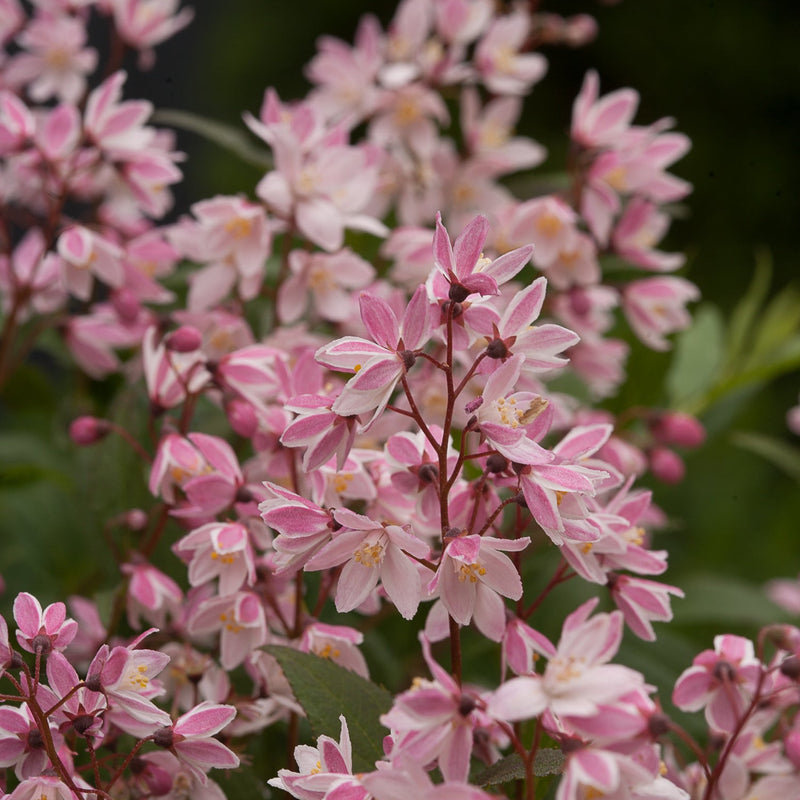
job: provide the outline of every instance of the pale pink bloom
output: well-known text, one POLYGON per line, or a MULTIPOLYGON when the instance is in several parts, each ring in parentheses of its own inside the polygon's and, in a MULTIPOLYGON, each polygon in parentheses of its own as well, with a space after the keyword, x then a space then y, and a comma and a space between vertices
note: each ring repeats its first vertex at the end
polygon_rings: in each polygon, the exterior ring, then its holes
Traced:
POLYGON ((225 596, 230 595, 242 588, 244 584, 251 585, 255 582, 255 559, 248 531, 242 524, 234 522, 212 522, 195 529, 173 545, 173 551, 189 563, 189 583, 193 586, 199 586, 219 577, 219 594, 225 596))
POLYGON ((389 712, 381 716, 380 722, 392 731, 393 744, 391 752, 392 761, 402 764, 409 760, 421 765, 427 765, 435 759, 446 782, 467 780, 473 746, 473 736, 476 728, 488 722, 478 708, 479 696, 474 692, 463 690, 450 675, 433 660, 427 640, 421 636, 423 655, 435 680, 415 679, 413 687, 397 696, 389 712))
POLYGON ((125 279, 122 265, 123 251, 114 243, 82 226, 75 225, 63 232, 58 239, 57 248, 65 267, 64 279, 69 291, 82 300, 88 300, 93 286, 93 277, 97 277, 111 287, 120 287, 125 279))
POLYGON ((540 653, 553 654, 553 646, 545 636, 529 626, 523 621, 517 617, 513 617, 508 620, 502 642, 502 651, 504 662, 514 672, 519 675, 534 672, 534 664, 540 653))
POLYGON ((5 155, 23 148, 28 140, 33 137, 36 127, 35 118, 23 101, 12 92, 5 90, 0 90, 0 154, 5 155))
POLYGON ((353 316, 355 308, 353 291, 365 288, 374 280, 375 270, 370 264, 347 247, 336 253, 312 253, 305 250, 292 250, 288 259, 290 274, 281 285, 278 293, 277 306, 278 315, 282 322, 287 324, 297 321, 305 312, 310 300, 316 314, 323 319, 342 323, 353 316))
POLYGON ((634 264, 653 271, 666 272, 676 270, 684 264, 685 258, 683 254, 677 253, 668 254, 659 251, 654 248, 667 232, 670 222, 669 216, 659 211, 655 204, 640 196, 635 196, 628 202, 622 215, 614 228, 611 241, 614 249, 621 257, 634 264))
POLYGON ((560 545, 567 539, 586 541, 597 540, 599 533, 593 525, 580 525, 579 520, 588 516, 588 509, 583 505, 582 497, 593 496, 598 488, 602 488, 610 473, 592 464, 585 463, 607 440, 612 430, 610 425, 575 426, 552 450, 553 460, 547 463, 538 463, 524 466, 519 473, 520 485, 527 505, 535 519, 555 544, 560 545), (561 508, 563 504, 574 519, 566 521, 561 508), (568 497, 574 502, 572 506, 564 502, 568 497))
POLYGON ((471 43, 485 30, 494 13, 494 7, 491 0, 437 0, 434 4, 434 19, 437 33, 447 42, 463 45, 471 43))
POLYGON ((494 94, 525 95, 534 84, 543 78, 547 70, 547 60, 539 53, 521 53, 530 29, 530 15, 519 8, 506 15, 495 19, 488 31, 478 43, 475 54, 475 65, 485 86, 494 94))
POLYGON ((129 623, 133 629, 139 628, 142 616, 154 625, 160 628, 165 627, 167 615, 177 618, 183 599, 183 594, 176 582, 159 570, 147 563, 129 563, 121 565, 120 570, 130 578, 127 594, 127 614, 129 623))
POLYGON ((408 800, 408 798, 425 798, 425 800, 490 800, 495 797, 470 784, 456 781, 446 781, 435 785, 419 763, 411 759, 404 759, 388 767, 362 776, 361 783, 371 796, 385 800, 408 800))
POLYGON ((298 769, 297 773, 287 769, 279 770, 278 777, 268 780, 270 785, 283 790, 300 800, 323 800, 323 798, 338 798, 338 800, 366 800, 368 792, 360 786, 360 778, 352 775, 352 752, 348 727, 344 716, 340 714, 341 729, 338 743, 327 735, 318 736, 317 746, 299 745, 294 749, 294 756, 298 769))
POLYGON ((538 716, 547 709, 558 715, 590 717, 596 714, 600 705, 613 702, 628 693, 643 686, 642 674, 623 666, 607 663, 616 653, 622 638, 623 620, 621 612, 602 613, 588 619, 597 602, 595 598, 586 602, 568 616, 564 624, 558 648, 547 642, 542 654, 549 658, 543 674, 517 677, 505 682, 487 702, 487 712, 492 716, 510 722, 538 716))
POLYGON ((49 162, 52 169, 59 174, 71 171, 73 157, 82 137, 82 130, 80 114, 75 106, 68 104, 61 104, 39 116, 34 141, 36 146, 43 157, 49 162))
POLYGON ((450 284, 449 297, 453 302, 463 302, 472 293, 487 295, 499 295, 499 286, 514 277, 528 262, 533 251, 533 245, 526 245, 503 255, 493 261, 483 256, 481 252, 489 231, 489 224, 487 218, 479 215, 472 220, 452 244, 447 231, 441 221, 441 215, 437 214, 433 245, 434 260, 439 274, 450 284))
POLYGON ((0 255, 0 289, 2 293, 0 304, 6 314, 15 300, 23 291, 31 296, 25 307, 25 316, 32 310, 42 314, 55 311, 66 303, 67 295, 63 280, 64 266, 61 260, 55 253, 46 252, 44 235, 39 227, 30 227, 14 249, 10 256, 0 255))
POLYGON ((210 382, 211 376, 206 367, 206 359, 200 350, 187 353, 180 353, 167 349, 163 340, 157 342, 158 332, 156 327, 152 326, 146 331, 142 345, 143 368, 149 397, 152 403, 162 409, 172 408, 180 404, 191 394, 197 394, 210 382))
POLYGON ((304 566, 309 557, 329 541, 333 530, 336 526, 329 512, 308 500, 276 484, 264 483, 268 496, 258 507, 264 522, 279 533, 272 545, 276 552, 275 567, 278 573, 293 571, 304 566))
POLYGON ((152 112, 153 106, 149 101, 141 100, 122 101, 122 87, 127 77, 125 71, 117 71, 89 94, 84 115, 84 129, 88 139, 104 152, 113 161, 124 160, 136 152, 150 147, 154 144, 155 129, 143 126, 152 112))
POLYGON ((10 85, 16 87, 27 86, 27 94, 36 102, 42 102, 54 97, 65 103, 77 103, 85 92, 87 76, 94 70, 97 63, 97 53, 95 49, 86 47, 87 31, 83 20, 70 16, 43 13, 31 20, 16 39, 24 51, 11 58, 5 68, 4 80, 10 85))
POLYGON ((189 619, 188 630, 191 635, 200 635, 220 631, 220 662, 225 670, 230 670, 242 663, 253 650, 267 642, 268 633, 264 611, 260 597, 253 592, 242 590, 231 596, 211 598, 202 602, 189 619))
POLYGON ((24 24, 27 18, 25 13, 17 0, 0 0, 0 45, 5 45, 24 24))
POLYGON ((236 714, 236 710, 233 706, 216 704, 204 701, 182 716, 172 726, 165 726, 156 731, 153 738, 155 744, 168 750, 180 760, 204 785, 207 781, 206 772, 212 768, 232 769, 239 766, 239 758, 234 752, 213 737, 232 721, 236 714))
POLYGON ((623 290, 623 309, 632 328, 642 342, 655 350, 666 350, 670 346, 665 336, 669 334, 687 329, 691 323, 691 316, 685 307, 687 303, 698 300, 700 296, 698 288, 687 280, 672 276, 651 278, 632 282, 623 290))
POLYGON ((105 644, 101 646, 88 668, 86 682, 93 691, 102 691, 109 702, 109 709, 106 718, 133 735, 147 735, 152 732, 155 725, 166 725, 170 723, 169 714, 153 705, 152 698, 164 695, 164 689, 155 678, 171 660, 167 654, 157 651, 137 648, 141 641, 156 629, 150 629, 138 637, 126 647, 118 646, 112 648, 105 644))
POLYGON ((587 148, 599 148, 619 145, 627 132, 638 107, 639 97, 638 93, 632 89, 621 89, 599 98, 599 77, 593 69, 586 74, 580 91, 573 104, 571 135, 572 139, 587 148))
MULTIPOLYGON (((479 96, 475 89, 468 87, 463 91, 461 101, 461 126, 473 163, 488 175, 500 175, 537 166, 546 158, 546 151, 541 145, 526 137, 513 137, 513 130, 521 111, 522 103, 518 97, 503 97, 495 98, 481 108, 479 96)), ((530 237, 539 248, 538 238, 530 237)), ((465 0, 456 0, 461 4, 465 0)))
POLYGON ((42 775, 37 777, 30 777, 18 784, 11 794, 6 795, 7 800, 76 800, 76 794, 59 778, 51 776, 42 775))
POLYGON ((205 310, 217 304, 236 286, 239 296, 244 300, 251 300, 257 295, 262 286, 266 261, 271 251, 271 231, 263 206, 236 196, 217 196, 194 204, 191 209, 196 221, 186 217, 170 230, 170 240, 186 257, 206 265, 191 276, 188 307, 191 312, 205 310))
POLYGON ((576 231, 569 244, 565 249, 559 250, 551 262, 542 268, 554 286, 561 290, 565 290, 573 286, 590 286, 599 283, 601 275, 600 267, 597 257, 597 248, 593 239, 589 235, 576 231))
POLYGON ((333 511, 333 518, 341 527, 333 533, 331 541, 320 549, 306 562, 305 569, 311 571, 327 569, 344 564, 338 580, 335 599, 337 611, 344 612, 355 609, 364 601, 380 580, 387 595, 404 618, 410 619, 415 615, 422 593, 420 573, 411 557, 423 559, 429 556, 429 547, 414 535, 409 525, 402 526, 379 523, 343 507, 333 511))
MULTIPOLYGON (((13 766, 17 779, 24 780, 41 774, 51 765, 46 751, 41 745, 42 737, 37 723, 26 704, 19 708, 3 705, 0 709, 0 767, 8 768, 13 766)), ((48 720, 51 735, 58 750, 63 744, 63 738, 54 725, 48 720)))
POLYGON ((391 269, 391 277, 394 283, 403 285, 411 291, 418 285, 425 282, 431 271, 431 252, 432 234, 431 229, 411 226, 399 226, 392 230, 380 249, 381 255, 393 260, 393 265, 391 269))
MULTIPOLYGON (((386 441, 385 454, 392 486, 402 494, 404 500, 416 496, 416 511, 424 518, 429 520, 438 519, 439 505, 439 490, 442 480, 448 480, 456 463, 457 454, 450 439, 447 443, 447 464, 448 474, 440 479, 438 456, 431 443, 421 431, 414 433, 403 431, 392 436, 386 441)), ((442 442, 443 430, 435 425, 429 425, 430 432, 437 441, 442 442)))
POLYGON ((75 595, 68 597, 68 607, 79 626, 76 635, 66 652, 72 663, 79 665, 88 665, 102 643, 106 641, 107 631, 101 619, 96 603, 80 596, 75 595))
POLYGON ((379 96, 374 115, 370 123, 368 134, 370 141, 384 149, 390 149, 399 144, 405 145, 412 154, 430 155, 435 149, 439 135, 439 126, 446 126, 449 121, 448 109, 440 94, 416 82, 388 90, 384 90, 379 96))
POLYGON ((766 594, 773 602, 795 615, 800 615, 800 574, 797 579, 793 580, 789 579, 776 579, 768 582, 765 587, 766 594))
POLYGON ((227 443, 220 445, 223 440, 200 433, 193 433, 186 438, 174 433, 168 433, 160 440, 149 478, 149 490, 155 496, 160 497, 166 502, 172 505, 177 502, 176 488, 181 488, 192 478, 212 472, 213 468, 207 459, 215 449, 225 450, 225 446, 230 447, 227 443))
POLYGON ((344 337, 320 348, 315 357, 318 362, 333 369, 355 372, 331 407, 335 413, 345 417, 373 411, 372 422, 382 413, 389 401, 397 384, 416 361, 415 351, 421 350, 428 341, 432 325, 432 307, 428 300, 424 287, 420 286, 414 294, 399 321, 389 304, 378 297, 364 292, 359 299, 362 320, 372 340, 355 337, 344 337))
POLYGON ((503 250, 520 242, 534 242, 533 262, 541 268, 549 266, 556 258, 561 251, 569 251, 577 234, 577 215, 563 200, 555 196, 544 196, 509 206, 499 234, 503 250))
POLYGON ((38 600, 33 595, 22 591, 15 599, 13 608, 14 618, 18 626, 16 637, 20 647, 31 653, 40 653, 46 656, 55 651, 60 651, 66 648, 75 636, 77 631, 77 622, 66 617, 66 606, 60 602, 50 604, 43 610, 38 600))
POLYGON ((705 650, 693 660, 693 666, 684 671, 678 679, 673 692, 673 704, 685 711, 695 711, 705 707, 705 716, 708 724, 718 731, 732 732, 741 721, 755 690, 762 672, 762 664, 755 655, 752 642, 742 637, 728 634, 715 636, 713 651, 705 650))
POLYGON ((500 596, 519 601, 523 590, 519 574, 512 561, 503 551, 520 552, 530 543, 529 536, 511 540, 473 534, 463 534, 450 539, 445 548, 438 568, 428 587, 429 594, 438 591, 443 603, 454 620, 462 625, 468 625, 474 617, 476 625, 483 634, 494 641, 501 641, 505 628, 505 606, 500 596))
POLYGON ((359 120, 366 118, 373 110, 377 96, 376 77, 382 63, 380 26, 375 17, 368 15, 361 19, 357 28, 353 47, 338 39, 328 36, 320 37, 317 43, 317 52, 305 69, 305 74, 316 87, 311 94, 311 103, 330 119, 339 119, 343 118, 359 120))
POLYGON ((114 17, 114 23, 121 38, 128 44, 140 50, 139 68, 147 69, 153 65, 154 59, 152 48, 169 38, 189 24, 193 18, 194 12, 192 8, 184 8, 177 12, 180 0, 109 0, 114 17))
POLYGON ((354 441, 358 426, 356 416, 342 416, 334 412, 332 408, 335 398, 319 395, 300 395, 289 399, 284 407, 298 416, 281 433, 280 442, 287 447, 305 447, 302 464, 305 471, 309 472, 322 466, 336 456, 336 470, 342 471, 354 441))
POLYGON ((610 339, 591 334, 583 334, 580 342, 571 348, 569 353, 570 365, 587 385, 596 399, 613 395, 625 377, 625 365, 630 348, 623 340, 610 339))
POLYGON ((651 621, 670 621, 673 617, 669 595, 684 597, 683 591, 676 587, 645 579, 611 573, 609 577, 609 585, 612 598, 625 617, 626 623, 636 635, 647 641, 654 641, 656 637, 651 621))
POLYGON ((368 679, 369 673, 365 658, 358 648, 363 642, 363 634, 355 629, 347 626, 337 625, 331 625, 319 622, 313 622, 304 629, 298 648, 303 652, 309 652, 330 660, 368 679))
POLYGON ((535 442, 528 434, 528 428, 536 423, 536 419, 547 407, 546 401, 531 392, 510 392, 518 381, 525 357, 521 355, 514 355, 491 374, 481 395, 467 405, 467 413, 475 412, 475 428, 479 430, 489 445, 511 461, 523 464, 542 464, 553 460, 554 456, 535 442))
POLYGON ((104 716, 108 706, 107 700, 102 693, 83 686, 75 690, 82 682, 74 668, 61 652, 53 652, 48 656, 46 670, 49 688, 41 687, 40 691, 49 695, 46 705, 41 698, 38 702, 44 707, 58 706, 51 716, 62 732, 72 728, 79 736, 100 740, 103 736, 103 728, 104 716))
POLYGON ((524 290, 515 294, 506 307, 498 323, 493 325, 493 337, 486 335, 487 343, 486 354, 490 359, 505 361, 513 354, 523 354, 522 372, 535 374, 565 366, 569 360, 559 354, 579 341, 578 335, 558 325, 553 324, 533 325, 540 313, 545 299, 546 278, 540 277, 524 290))
MULTIPOLYGON (((181 154, 170 151, 172 140, 169 135, 160 135, 155 139, 154 146, 146 150, 128 155, 120 168, 120 175, 128 192, 142 213, 155 219, 162 217, 171 208, 173 200, 172 193, 166 189, 169 185, 179 182, 183 177, 181 172, 174 162, 181 158, 181 154)), ((160 130, 157 134, 165 134, 160 130)))
POLYGON ((248 125, 272 146, 276 168, 262 178, 255 191, 277 217, 293 223, 302 235, 329 252, 340 250, 344 241, 344 228, 354 228, 382 236, 387 233, 386 226, 367 212, 377 187, 380 151, 371 146, 351 146, 346 143, 342 130, 333 129, 325 137, 314 132, 318 125, 313 110, 307 107, 303 116, 306 121, 302 126, 290 126, 273 123, 265 125, 251 118, 246 118, 248 125))

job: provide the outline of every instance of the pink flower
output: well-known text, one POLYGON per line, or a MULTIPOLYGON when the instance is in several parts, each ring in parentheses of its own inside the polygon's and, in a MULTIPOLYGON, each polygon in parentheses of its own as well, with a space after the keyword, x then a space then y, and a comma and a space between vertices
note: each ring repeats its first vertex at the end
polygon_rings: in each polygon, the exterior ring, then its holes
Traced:
POLYGON ((389 712, 381 716, 381 723, 391 729, 394 742, 391 753, 392 761, 402 764, 409 760, 419 764, 430 764, 435 758, 445 781, 466 781, 468 776, 475 728, 489 723, 478 709, 478 697, 476 693, 463 690, 450 675, 432 659, 429 642, 421 635, 423 654, 435 680, 416 679, 412 688, 397 696, 389 712))
POLYGON ((599 91, 599 78, 596 72, 592 70, 586 74, 580 91, 574 102, 571 133, 572 139, 587 148, 606 147, 620 144, 624 135, 628 130, 638 107, 639 97, 638 93, 631 89, 618 90, 598 99, 599 91))
POLYGON ((43 688, 39 691, 48 691, 51 696, 48 700, 48 707, 58 705, 52 716, 59 726, 60 731, 71 729, 81 736, 99 739, 103 737, 103 726, 104 714, 108 705, 104 695, 85 686, 76 689, 81 682, 76 671, 61 653, 53 652, 48 658, 46 671, 50 690, 43 688))
POLYGON ((84 227, 76 225, 67 229, 58 239, 58 252, 65 266, 65 282, 71 293, 83 300, 89 300, 93 283, 92 276, 96 276, 111 287, 120 287, 124 280, 124 273, 122 264, 123 252, 119 247, 103 237, 96 234, 84 227))
POLYGON ((644 343, 655 350, 665 350, 669 348, 665 335, 688 328, 691 323, 691 317, 685 307, 687 302, 699 300, 700 294, 696 286, 687 280, 677 277, 670 276, 651 278, 632 282, 623 291, 623 309, 633 330, 644 343))
POLYGON ((441 221, 441 215, 437 213, 433 245, 434 260, 439 273, 450 284, 449 297, 453 302, 462 303, 470 294, 495 295, 499 293, 498 286, 514 277, 527 263, 533 251, 533 245, 527 245, 507 253, 492 261, 481 254, 490 226, 486 217, 478 216, 471 221, 451 245, 448 233, 441 221))
POLYGON ((704 707, 707 723, 716 730, 731 733, 740 722, 756 688, 762 671, 762 664, 755 656, 752 642, 742 637, 727 634, 714 637, 714 650, 703 651, 693 660, 693 666, 684 671, 676 683, 672 698, 675 705, 684 711, 696 711, 704 707))
POLYGON ((341 729, 339 743, 325 735, 318 737, 316 747, 301 745, 295 748, 294 756, 298 769, 297 773, 287 769, 279 770, 277 778, 273 778, 268 781, 270 785, 283 790, 300 800, 321 800, 334 797, 340 800, 365 800, 368 796, 366 790, 360 786, 360 778, 352 775, 352 753, 348 727, 344 716, 340 714, 341 729))
POLYGON ((356 609, 368 596, 380 580, 387 594, 404 618, 410 619, 415 615, 421 596, 421 579, 417 568, 409 555, 419 559, 429 557, 429 547, 412 533, 410 527, 379 523, 342 507, 333 512, 334 519, 342 527, 334 533, 332 540, 315 553, 304 566, 307 571, 326 569, 343 564, 336 591, 336 608, 340 613, 356 609))
POLYGON ((524 464, 542 464, 553 460, 554 456, 535 442, 528 434, 528 427, 534 424, 537 418, 547 407, 546 401, 531 392, 517 392, 509 393, 518 381, 525 357, 521 355, 514 355, 491 374, 481 395, 466 406, 467 413, 475 412, 475 426, 483 435, 490 446, 513 462, 524 464))
POLYGON ((673 617, 669 595, 683 597, 684 593, 679 588, 654 581, 630 576, 611 573, 609 577, 609 586, 612 598, 617 606, 623 613, 627 624, 636 635, 647 641, 654 641, 656 637, 650 620, 670 621, 673 617))
POLYGON ((309 652, 330 660, 366 678, 370 677, 365 659, 358 647, 363 641, 363 634, 355 629, 347 626, 339 625, 332 625, 319 622, 313 622, 306 627, 300 640, 300 651, 309 652))
POLYGON ((315 355, 317 361, 331 368, 356 372, 355 376, 349 380, 331 408, 337 414, 345 417, 373 411, 372 422, 380 415, 388 403, 397 384, 415 362, 417 353, 428 341, 432 324, 431 308, 423 285, 412 296, 400 322, 388 303, 378 297, 365 293, 360 296, 361 317, 373 341, 355 337, 344 337, 320 348, 315 355))
POLYGON ((9 85, 18 86, 27 85, 27 92, 33 100, 40 103, 54 97, 65 103, 77 103, 86 90, 86 76, 94 70, 97 62, 97 52, 92 48, 86 48, 87 30, 83 20, 68 15, 42 14, 32 19, 17 38, 17 42, 28 52, 22 52, 11 58, 5 67, 4 79, 9 85))
POLYGON ((212 737, 230 723, 236 715, 236 709, 229 705, 220 705, 204 701, 182 716, 172 726, 165 726, 156 731, 153 738, 155 744, 168 750, 192 771, 204 785, 207 781, 206 772, 212 768, 232 769, 240 765, 239 758, 233 751, 212 737))
POLYGON ((163 409, 175 407, 184 401, 188 395, 199 393, 207 384, 211 377, 205 366, 206 359, 200 350, 187 353, 180 353, 167 349, 163 340, 157 342, 158 332, 154 325, 145 332, 142 348, 143 365, 148 392, 151 402, 163 409))
POLYGON ((152 66, 154 59, 151 49, 172 36, 190 23, 194 15, 193 8, 184 8, 176 13, 180 0, 111 0, 110 4, 114 15, 114 23, 120 36, 126 43, 141 50, 139 67, 145 69, 152 66))
POLYGON ((335 253, 310 253, 304 250, 293 250, 288 257, 290 274, 280 287, 277 302, 278 315, 283 323, 288 324, 296 321, 303 315, 310 300, 316 314, 323 319, 335 322, 343 322, 354 314, 353 292, 369 285, 375 277, 375 270, 369 263, 348 248, 335 253))
POLYGON ((74 620, 66 618, 66 606, 60 602, 49 605, 43 611, 38 600, 29 593, 23 592, 16 596, 13 608, 14 617, 18 627, 16 637, 20 646, 28 652, 48 656, 54 651, 63 651, 77 634, 77 624, 74 620))
POLYGON ((151 702, 152 698, 165 694, 164 690, 154 678, 166 667, 171 658, 166 654, 158 651, 138 648, 139 643, 156 629, 150 629, 138 637, 126 647, 102 645, 88 668, 86 682, 87 686, 96 691, 103 691, 110 704, 108 719, 130 733, 145 735, 151 733, 155 725, 170 724, 170 716, 151 702))
POLYGON ((202 602, 190 619, 188 629, 192 635, 201 635, 219 630, 221 634, 220 653, 220 662, 225 670, 230 670, 241 664, 253 650, 267 642, 268 634, 265 615, 261 599, 254 592, 242 590, 231 596, 211 598, 202 602))
POLYGON ((130 625, 135 629, 139 627, 141 615, 159 628, 165 627, 167 615, 176 617, 184 596, 178 585, 164 573, 147 563, 130 563, 121 565, 121 571, 130 577, 127 598, 127 614, 130 625))
POLYGON ((615 654, 621 641, 623 628, 622 614, 618 611, 609 614, 601 613, 589 619, 592 610, 598 602, 596 598, 585 603, 566 618, 558 648, 547 642, 538 643, 548 660, 543 674, 517 677, 505 682, 487 702, 487 714, 511 722, 537 716, 547 709, 558 715, 589 717, 597 715, 599 705, 610 703, 637 688, 643 686, 643 679, 640 673, 626 667, 607 663, 615 654))
POLYGON ((660 212, 655 204, 640 196, 635 196, 630 200, 615 227, 612 237, 612 245, 619 255, 630 262, 649 270, 664 272, 676 270, 683 265, 685 258, 682 253, 667 254, 653 248, 666 234, 670 221, 669 215, 660 212))
POLYGON ((212 522, 197 528, 177 542, 173 547, 175 553, 189 562, 189 581, 192 586, 198 586, 219 577, 219 594, 230 595, 236 592, 245 584, 252 585, 255 579, 255 561, 248 530, 241 524, 236 522, 212 522))
MULTIPOLYGON (((20 708, 6 706, 0 707, 0 767, 14 767, 16 776, 21 780, 34 777, 44 772, 50 763, 47 753, 41 744, 42 737, 37 724, 27 705, 20 708)), ((48 721, 56 749, 63 745, 63 738, 53 724, 48 721)))
POLYGON ((475 64, 487 88, 493 93, 503 95, 522 95, 528 92, 531 86, 543 78, 547 68, 547 61, 540 53, 521 53, 530 29, 530 16, 520 9, 503 16, 495 18, 489 30, 477 45, 475 56, 475 64))
POLYGON ((468 625, 474 616, 477 626, 485 636, 495 641, 501 641, 505 628, 505 606, 500 596, 519 601, 522 595, 522 583, 513 562, 502 551, 520 552, 531 542, 528 537, 511 540, 473 534, 464 534, 450 539, 446 546, 439 566, 427 589, 432 593, 438 590, 443 603, 454 620, 462 625, 468 625))

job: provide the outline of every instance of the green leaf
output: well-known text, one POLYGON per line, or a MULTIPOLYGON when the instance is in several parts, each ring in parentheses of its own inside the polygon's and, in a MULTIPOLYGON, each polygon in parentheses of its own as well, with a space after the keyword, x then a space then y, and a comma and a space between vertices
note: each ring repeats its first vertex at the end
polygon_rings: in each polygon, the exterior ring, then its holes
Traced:
MULTIPOLYGON (((479 786, 495 785, 517 780, 524 780, 526 775, 524 762, 518 753, 514 753, 497 761, 474 777, 471 782, 479 786)), ((539 777, 562 774, 565 757, 561 750, 556 748, 539 748, 534 758, 534 775, 539 777)))
POLYGON ((298 701, 304 710, 315 736, 324 734, 337 738, 340 727, 339 715, 344 715, 347 721, 353 752, 353 767, 355 772, 373 771, 376 762, 384 757, 382 741, 388 731, 379 721, 380 715, 389 711, 393 698, 387 690, 326 659, 286 647, 271 645, 263 648, 278 661, 298 701))
POLYGON ((483 770, 470 781, 478 786, 484 786, 500 784, 515 780, 525 779, 526 775, 524 762, 518 753, 514 753, 499 760, 487 768, 483 770))
POLYGON ((273 164, 272 158, 265 150, 252 144, 247 134, 239 128, 186 111, 174 109, 159 109, 154 112, 153 117, 154 122, 179 128, 195 133, 240 157, 244 162, 260 168, 271 168, 273 164))
POLYGON ((732 434, 731 439, 735 445, 758 455, 779 468, 800 484, 800 448, 788 444, 778 439, 754 433, 739 432, 732 434))
POLYGON ((705 305, 698 310, 692 327, 677 337, 675 355, 666 379, 666 388, 669 394, 672 408, 682 407, 712 386, 722 359, 724 343, 724 325, 720 311, 715 306, 705 305))
POLYGON ((767 297, 771 281, 772 268, 770 255, 766 250, 757 255, 754 276, 748 288, 731 314, 727 338, 727 348, 725 366, 726 371, 731 370, 747 351, 747 343, 751 340, 754 326, 760 311, 767 297))
POLYGON ((563 770, 565 759, 565 755, 560 749, 552 748, 540 748, 536 753, 534 760, 534 774, 538 777, 549 775, 561 774, 563 770))
POLYGON ((781 610, 768 599, 761 588, 732 577, 708 574, 710 575, 697 575, 683 581, 681 587, 685 592, 685 599, 675 607, 675 623, 680 625, 701 624, 734 626, 753 625, 758 627, 774 623, 789 622, 791 619, 787 612, 781 610))

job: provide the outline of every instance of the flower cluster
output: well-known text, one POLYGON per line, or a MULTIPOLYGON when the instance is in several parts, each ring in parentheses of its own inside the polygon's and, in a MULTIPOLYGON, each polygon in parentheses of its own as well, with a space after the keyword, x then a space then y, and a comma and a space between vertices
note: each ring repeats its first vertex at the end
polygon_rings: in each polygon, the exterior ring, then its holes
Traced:
POLYGON ((240 764, 229 746, 286 721, 293 738, 304 707, 269 646, 284 646, 334 662, 368 680, 362 633, 347 612, 415 619, 430 678, 419 678, 384 712, 384 759, 356 775, 346 718, 338 742, 325 733, 270 782, 302 800, 433 795, 481 800, 488 793, 469 781, 478 760, 491 765, 513 748, 534 798, 537 751, 561 751, 557 800, 790 796, 800 768, 798 673, 800 631, 787 626, 757 645, 729 634, 699 656, 674 687, 674 705, 704 714, 723 746, 712 759, 665 715, 642 673, 614 662, 624 631, 650 642, 682 590, 656 579, 667 570, 667 554, 652 543, 664 516, 636 481, 645 471, 668 483, 684 477, 678 449, 701 445, 704 429, 694 417, 671 410, 631 407, 616 416, 595 406, 625 380, 626 341, 610 334, 622 326, 654 351, 669 348, 668 336, 687 327, 697 287, 676 274, 684 257, 657 249, 670 224, 669 209, 691 189, 668 170, 690 147, 668 119, 634 125, 639 96, 631 88, 600 95, 598 75, 588 72, 574 102, 563 190, 517 198, 501 179, 544 162, 544 147, 514 132, 526 96, 548 70, 543 45, 581 45, 595 34, 592 18, 496 7, 492 0, 402 0, 386 31, 372 16, 362 20, 353 45, 325 37, 306 71, 314 87, 305 99, 289 104, 270 88, 246 124, 272 158, 253 195, 201 199, 173 224, 160 223, 173 203, 168 187, 182 178, 171 132, 150 127, 151 103, 124 98, 125 75, 113 49, 102 71, 86 25, 99 15, 145 68, 155 63, 154 47, 189 23, 191 12, 171 0, 36 1, 29 15, 16 0, 0 0, 0 290, 3 314, 0 387, 44 327, 59 331, 79 368, 95 380, 120 372, 146 411, 147 443, 113 419, 80 416, 69 429, 75 445, 88 446, 113 433, 126 438, 143 461, 153 507, 124 510, 108 524, 120 586, 107 624, 90 598, 47 608, 27 593, 15 601, 17 653, 0 616, 0 678, 13 687, 0 696, 0 765, 15 772, 10 797, 222 796, 206 772, 240 764), (536 628, 556 586, 579 577, 615 610, 596 612, 597 596, 566 615, 557 645, 536 628), (483 637, 496 655, 500 679, 487 688, 463 682, 461 636, 483 637), (670 730, 683 734, 699 761, 687 766, 663 737, 670 730), (180 260, 191 263, 185 293, 173 291, 180 260), (448 642, 450 671, 434 657, 433 644, 448 642), (544 581, 530 569, 539 562, 556 564, 544 581), (378 257, 367 260, 356 244, 365 241, 378 257))

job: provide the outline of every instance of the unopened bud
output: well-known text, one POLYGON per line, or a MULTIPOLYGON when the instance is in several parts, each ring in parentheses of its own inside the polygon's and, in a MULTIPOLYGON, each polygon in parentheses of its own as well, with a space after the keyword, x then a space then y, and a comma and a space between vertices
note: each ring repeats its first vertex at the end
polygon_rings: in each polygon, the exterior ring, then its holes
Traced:
POLYGON ((69 432, 70 437, 75 444, 83 446, 87 446, 96 443, 105 437, 111 430, 111 424, 106 420, 89 416, 82 416, 75 419, 70 425, 69 432))
POLYGON ((228 402, 225 409, 228 420, 235 433, 246 438, 250 438, 255 435, 258 429, 258 417, 255 410, 251 404, 241 399, 235 398, 228 402))
POLYGON ((673 451, 664 447, 657 447, 650 450, 649 459, 650 468, 656 478, 667 484, 677 484, 683 480, 685 473, 685 466, 683 460, 673 451))
POLYGON ((664 412, 651 426, 651 431, 654 437, 663 444, 689 448, 696 448, 704 442, 706 434, 703 425, 692 415, 680 412, 664 412))
POLYGON ((180 327, 165 337, 165 346, 170 350, 176 352, 185 353, 193 352, 199 349, 202 344, 202 335, 198 329, 192 326, 186 325, 180 327))
POLYGON ((123 322, 130 323, 134 322, 138 318, 141 306, 137 297, 130 289, 123 288, 113 292, 111 298, 111 304, 119 317, 123 322))
POLYGON ((122 514, 122 524, 130 530, 137 532, 144 530, 147 527, 149 520, 148 514, 142 509, 130 509, 122 514))
POLYGON ((564 43, 571 47, 579 47, 587 45, 597 37, 598 29, 597 21, 591 16, 587 14, 577 14, 566 19, 563 31, 564 43))

